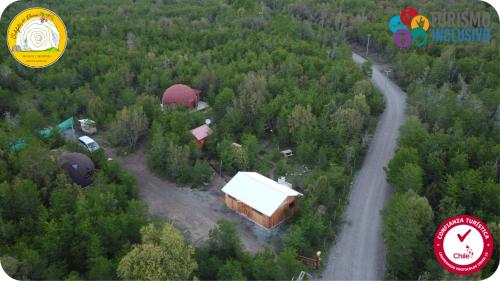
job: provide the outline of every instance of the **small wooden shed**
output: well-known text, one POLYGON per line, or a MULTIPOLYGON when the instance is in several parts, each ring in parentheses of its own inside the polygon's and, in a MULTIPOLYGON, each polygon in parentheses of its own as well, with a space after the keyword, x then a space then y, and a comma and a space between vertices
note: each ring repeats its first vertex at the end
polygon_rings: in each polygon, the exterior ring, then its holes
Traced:
POLYGON ((297 196, 302 196, 302 194, 292 189, 291 186, 279 183, 255 172, 239 172, 221 189, 225 194, 225 204, 233 210, 243 215, 252 221, 266 228, 272 228, 282 222, 290 215, 298 210, 297 196))
POLYGON ((204 125, 200 126, 191 130, 191 134, 195 137, 196 142, 200 147, 202 149, 204 148, 206 144, 206 140, 208 137, 208 136, 212 134, 212 131, 207 124, 204 125))

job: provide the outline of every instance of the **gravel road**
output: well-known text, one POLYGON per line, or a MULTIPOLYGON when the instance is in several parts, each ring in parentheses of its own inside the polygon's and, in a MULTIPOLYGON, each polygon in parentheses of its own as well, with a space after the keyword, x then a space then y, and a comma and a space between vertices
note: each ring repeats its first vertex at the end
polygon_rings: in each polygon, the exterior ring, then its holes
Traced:
MULTIPOLYGON (((391 190, 386 180, 386 175, 383 169, 394 154, 399 134, 399 127, 403 124, 405 117, 405 93, 396 85, 387 78, 381 66, 374 65, 372 75, 372 84, 383 93, 385 101, 385 110, 381 116, 376 130, 361 168, 355 179, 350 193, 349 204, 344 217, 345 222, 335 244, 331 249, 327 267, 321 278, 325 280, 379 280, 383 278, 384 268, 385 249, 382 237, 383 225, 383 218, 381 212, 387 201, 391 190)), ((353 52, 352 59, 359 64, 366 60, 353 52)))

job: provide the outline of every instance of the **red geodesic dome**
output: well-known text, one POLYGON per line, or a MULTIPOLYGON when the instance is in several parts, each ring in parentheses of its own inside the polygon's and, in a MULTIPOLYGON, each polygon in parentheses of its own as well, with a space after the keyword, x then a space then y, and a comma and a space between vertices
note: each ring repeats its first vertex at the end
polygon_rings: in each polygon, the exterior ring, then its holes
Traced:
POLYGON ((175 105, 176 106, 183 106, 191 108, 195 108, 197 106, 199 99, 200 90, 193 89, 187 85, 181 84, 175 84, 165 90, 162 98, 162 102, 163 106, 175 105))

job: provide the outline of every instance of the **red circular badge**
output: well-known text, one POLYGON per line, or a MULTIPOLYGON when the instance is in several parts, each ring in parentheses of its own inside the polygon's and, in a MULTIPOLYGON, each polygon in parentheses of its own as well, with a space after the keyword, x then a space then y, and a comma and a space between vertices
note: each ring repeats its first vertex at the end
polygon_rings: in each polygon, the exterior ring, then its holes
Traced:
POLYGON ((414 8, 406 8, 402 10, 400 14, 400 19, 403 24, 407 26, 411 26, 411 21, 413 18, 414 17, 418 15, 418 11, 414 8))
POLYGON ((480 220, 474 217, 466 215, 459 215, 448 219, 440 225, 435 234, 434 241, 434 252, 437 259, 443 267, 452 273, 457 274, 471 274, 481 269, 487 264, 491 257, 493 249, 493 240, 491 232, 486 224, 480 220))

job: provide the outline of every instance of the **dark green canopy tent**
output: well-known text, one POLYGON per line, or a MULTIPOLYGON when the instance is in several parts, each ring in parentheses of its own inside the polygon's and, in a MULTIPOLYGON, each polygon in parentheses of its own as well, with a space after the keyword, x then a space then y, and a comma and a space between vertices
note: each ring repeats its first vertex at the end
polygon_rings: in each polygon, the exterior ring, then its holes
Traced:
MULTIPOLYGON (((71 128, 73 128, 74 123, 74 119, 75 118, 71 117, 58 124, 57 127, 59 132, 62 132, 71 128)), ((11 145, 11 149, 14 153, 21 150, 26 146, 27 142, 25 138, 21 138, 11 145)), ((44 138, 48 138, 52 136, 54 132, 52 127, 48 127, 39 131, 39 135, 44 138)))
MULTIPOLYGON (((57 125, 58 131, 61 132, 62 132, 68 129, 73 128, 74 123, 74 119, 75 118, 71 117, 69 118, 57 125)), ((52 136, 54 132, 52 127, 48 127, 40 131, 39 132, 40 136, 47 138, 52 136)))

